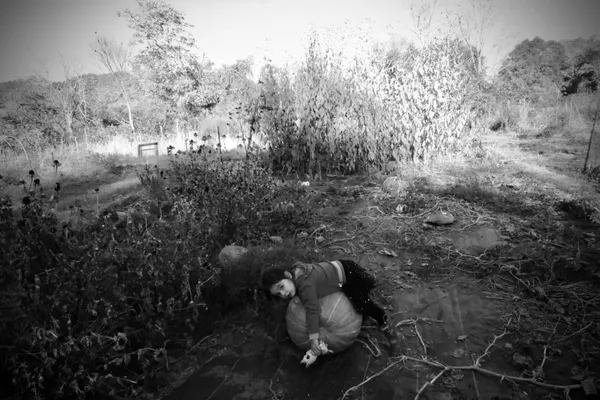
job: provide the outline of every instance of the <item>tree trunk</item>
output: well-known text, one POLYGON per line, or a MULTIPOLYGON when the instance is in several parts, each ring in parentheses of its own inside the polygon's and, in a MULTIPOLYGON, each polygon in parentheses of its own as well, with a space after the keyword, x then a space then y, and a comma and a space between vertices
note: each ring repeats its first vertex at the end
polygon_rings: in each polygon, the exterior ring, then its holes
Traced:
POLYGON ((590 154, 593 142, 595 127, 600 107, 600 96, 599 96, 597 105, 591 130, 587 149, 586 156, 582 173, 584 173, 588 172, 591 168, 590 154))
POLYGON ((133 120, 132 111, 130 100, 126 89, 123 81, 121 80, 120 82, 123 95, 126 102, 126 104, 128 112, 128 117, 129 125, 133 133, 134 131, 135 133, 135 128, 133 120))
POLYGON ((127 108, 128 112, 128 116, 130 128, 131 128, 132 132, 135 132, 135 128, 133 120, 132 111, 131 106, 129 100, 127 100, 126 103, 127 108))
POLYGON ((88 137, 87 126, 84 126, 84 138, 85 142, 86 150, 89 150, 89 144, 88 137))
POLYGON ((73 118, 70 112, 65 112, 65 131, 63 137, 63 146, 65 141, 67 142, 72 138, 73 134, 72 126, 73 122, 73 118))

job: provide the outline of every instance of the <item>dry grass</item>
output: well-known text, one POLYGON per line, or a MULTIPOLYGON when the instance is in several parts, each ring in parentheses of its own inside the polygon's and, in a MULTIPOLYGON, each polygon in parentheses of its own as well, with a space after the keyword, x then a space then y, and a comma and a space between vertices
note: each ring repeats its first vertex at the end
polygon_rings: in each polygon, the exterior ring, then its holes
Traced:
MULTIPOLYGON (((26 177, 29 170, 34 170, 41 179, 53 177, 58 174, 69 176, 89 176, 104 173, 119 165, 136 165, 145 162, 137 159, 138 147, 139 143, 131 141, 126 137, 117 135, 106 141, 91 143, 86 148, 85 144, 71 144, 48 149, 38 152, 28 152, 27 157, 18 145, 8 151, 0 152, 0 174, 18 181, 26 177), (53 165, 53 160, 59 160, 61 165, 57 172, 53 165)), ((166 156, 168 146, 173 146, 173 152, 186 151, 186 143, 189 139, 183 135, 171 139, 161 138, 149 138, 146 142, 158 142, 159 156, 166 156)), ((236 152, 239 144, 237 138, 223 138, 222 143, 224 152, 236 152)))

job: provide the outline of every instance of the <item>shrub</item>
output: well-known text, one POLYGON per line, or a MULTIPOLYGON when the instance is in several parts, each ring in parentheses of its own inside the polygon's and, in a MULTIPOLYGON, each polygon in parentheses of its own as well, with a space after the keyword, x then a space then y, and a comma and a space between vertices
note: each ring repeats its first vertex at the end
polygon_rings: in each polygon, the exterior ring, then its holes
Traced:
MULTIPOLYGON (((214 215, 224 222, 233 221, 223 210, 217 210, 216 201, 227 207, 232 205, 216 194, 212 203, 179 186, 169 195, 167 213, 162 201, 136 202, 142 207, 137 213, 129 212, 126 221, 107 214, 81 229, 69 222, 59 223, 49 209, 50 205, 41 196, 37 187, 23 198, 21 218, 14 217, 11 200, 4 195, 0 204, 0 310, 0 355, 5 362, 0 369, 0 377, 4 393, 15 392, 26 398, 97 398, 132 397, 159 379, 168 353, 177 349, 176 343, 185 342, 198 328, 210 330, 213 325, 200 320, 216 322, 214 311, 207 307, 204 290, 219 284, 218 270, 211 265, 213 242, 202 242, 214 238, 225 239, 218 224, 207 223, 206 215, 214 215), (153 217, 149 210, 155 210, 162 218, 153 217)), ((257 236, 251 229, 254 222, 266 224, 268 206, 252 207, 249 202, 245 211, 255 210, 255 216, 244 216, 241 210, 233 215, 246 218, 244 228, 239 232, 247 237, 257 236)), ((260 179, 251 180, 249 176, 261 176, 259 171, 245 171, 247 180, 259 187, 260 179)), ((254 198, 261 200, 278 192, 271 185, 271 189, 254 198)), ((226 180, 227 186, 235 181, 226 180)))
POLYGON ((467 86, 469 75, 463 59, 461 43, 452 39, 441 39, 434 41, 422 49, 411 49, 403 61, 391 66, 374 61, 367 42, 361 35, 345 35, 333 44, 315 34, 311 39, 305 58, 294 75, 271 67, 264 70, 262 78, 264 100, 269 106, 263 114, 261 127, 269 139, 271 156, 280 167, 316 175, 327 171, 339 171, 349 173, 368 166, 383 168, 391 159, 399 161, 427 161, 437 154, 446 152, 460 139, 469 118, 469 108, 466 101, 467 86))
POLYGON ((141 174, 142 182, 159 196, 173 200, 178 198, 178 206, 185 209, 188 223, 193 225, 196 246, 203 247, 206 254, 215 254, 226 245, 234 243, 241 245, 255 244, 273 235, 278 235, 295 230, 308 224, 310 219, 310 212, 304 197, 303 189, 295 185, 289 185, 275 178, 262 164, 258 157, 252 156, 241 162, 209 162, 199 152, 191 152, 182 156, 173 156, 170 170, 163 170, 148 168, 141 174))

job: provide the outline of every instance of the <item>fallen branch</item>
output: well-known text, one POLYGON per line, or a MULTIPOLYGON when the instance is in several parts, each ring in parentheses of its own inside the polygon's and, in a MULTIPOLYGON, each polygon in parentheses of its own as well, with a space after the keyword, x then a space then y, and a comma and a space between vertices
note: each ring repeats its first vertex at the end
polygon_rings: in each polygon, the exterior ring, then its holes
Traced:
POLYGON ((357 385, 350 388, 345 391, 340 399, 340 400, 344 400, 349 394, 355 391, 376 377, 381 375, 394 366, 398 364, 403 361, 405 360, 401 359, 400 359, 395 361, 386 367, 382 370, 376 373, 357 385))
MULTIPOLYGON (((508 329, 514 319, 510 318, 505 327, 504 331, 499 335, 495 335, 482 354, 475 359, 472 365, 462 366, 450 366, 437 361, 433 361, 426 358, 417 358, 403 355, 382 370, 376 373, 357 385, 350 388, 344 392, 340 400, 344 400, 349 394, 361 387, 374 378, 381 375, 391 368, 399 363, 404 363, 408 361, 422 364, 441 369, 432 379, 424 383, 415 397, 416 400, 423 394, 427 387, 435 385, 433 384, 448 371, 474 371, 489 376, 498 378, 502 381, 506 381, 525 383, 549 389, 560 390, 567 393, 571 390, 583 388, 582 384, 564 385, 558 385, 546 383, 536 379, 543 378, 543 368, 547 358, 547 346, 544 347, 544 358, 541 364, 535 371, 536 372, 532 378, 517 376, 512 376, 499 373, 482 368, 481 364, 485 357, 489 356, 492 348, 496 345, 497 341, 508 334, 508 329)), ((431 323, 431 320, 419 318, 415 320, 405 320, 400 322, 395 326, 408 325, 416 326, 417 322, 421 321, 431 323)), ((424 345, 421 338, 422 345, 424 345)))
POLYGON ((555 385, 537 381, 531 378, 517 377, 502 374, 479 367, 475 365, 463 366, 449 366, 438 362, 406 356, 401 356, 400 361, 410 361, 425 364, 434 367, 444 369, 444 372, 455 370, 466 370, 475 371, 490 376, 500 378, 500 380, 507 380, 516 382, 527 383, 550 389, 559 390, 570 390, 583 388, 581 384, 565 385, 555 385))
POLYGON ((420 396, 425 390, 428 386, 433 386, 436 381, 446 372, 449 370, 448 366, 441 371, 433 378, 429 381, 425 382, 425 383, 418 392, 415 397, 415 400, 417 400, 420 396))
POLYGON ((418 322, 424 322, 430 324, 433 322, 437 322, 439 323, 444 322, 439 320, 433 320, 428 318, 424 318, 418 317, 420 318, 413 319, 403 320, 397 323, 395 327, 410 325, 413 326, 415 332, 423 348, 425 356, 427 353, 427 347, 419 331, 417 326, 418 322))

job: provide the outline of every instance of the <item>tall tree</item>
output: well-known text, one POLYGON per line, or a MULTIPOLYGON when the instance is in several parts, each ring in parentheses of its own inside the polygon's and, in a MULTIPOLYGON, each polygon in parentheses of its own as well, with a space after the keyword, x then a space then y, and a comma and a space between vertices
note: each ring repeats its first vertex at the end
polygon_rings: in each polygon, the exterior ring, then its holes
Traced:
POLYGON ((566 64, 563 73, 563 82, 562 91, 563 95, 567 95, 575 93, 582 90, 587 91, 594 92, 598 89, 600 82, 600 41, 593 38, 586 40, 580 38, 575 40, 562 42, 565 48, 566 54, 566 64))
POLYGON ((503 61, 503 66, 499 73, 499 79, 510 87, 514 94, 526 96, 533 95, 537 92, 542 93, 552 92, 558 94, 563 82, 563 76, 562 71, 565 65, 565 49, 561 43, 551 40, 546 41, 537 37, 532 40, 525 40, 515 46, 503 61))
POLYGON ((131 47, 122 43, 118 43, 114 40, 110 40, 100 35, 91 46, 97 58, 119 84, 122 94, 126 104, 128 115, 128 123, 133 133, 135 129, 129 91, 126 85, 131 68, 132 54, 131 47))
POLYGON ((200 57, 195 40, 187 30, 192 26, 186 22, 183 14, 161 0, 137 0, 139 11, 135 12, 128 9, 121 14, 128 20, 128 25, 134 31, 132 44, 141 46, 134 59, 134 65, 137 70, 146 80, 151 90, 179 111, 191 114, 197 114, 215 106, 219 100, 213 89, 211 74, 211 63, 200 57))
POLYGON ((67 143, 74 138, 73 129, 73 122, 78 110, 80 98, 79 98, 81 81, 78 76, 73 67, 63 60, 62 65, 65 78, 64 82, 51 82, 47 76, 38 75, 38 79, 34 81, 40 94, 57 110, 62 120, 62 127, 63 129, 60 140, 61 144, 67 143))

